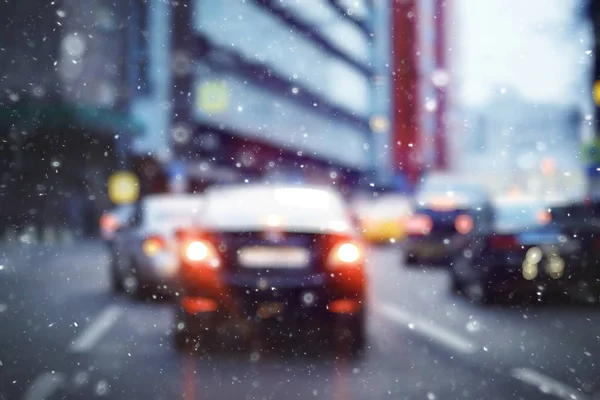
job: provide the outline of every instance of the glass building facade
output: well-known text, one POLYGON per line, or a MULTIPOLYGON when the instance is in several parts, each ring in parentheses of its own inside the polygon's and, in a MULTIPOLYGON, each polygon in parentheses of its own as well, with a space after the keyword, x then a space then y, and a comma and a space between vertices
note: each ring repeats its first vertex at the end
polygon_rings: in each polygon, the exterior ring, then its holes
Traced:
POLYGON ((229 160, 236 155, 225 154, 226 142, 233 138, 248 139, 271 146, 323 160, 338 166, 360 170, 372 168, 371 134, 369 119, 372 112, 372 89, 370 13, 367 1, 292 0, 278 1, 241 1, 184 0, 167 4, 159 0, 149 0, 146 4, 149 22, 147 62, 149 86, 154 88, 134 102, 134 110, 149 128, 146 137, 137 144, 140 150, 161 150, 176 159, 216 162, 229 160))

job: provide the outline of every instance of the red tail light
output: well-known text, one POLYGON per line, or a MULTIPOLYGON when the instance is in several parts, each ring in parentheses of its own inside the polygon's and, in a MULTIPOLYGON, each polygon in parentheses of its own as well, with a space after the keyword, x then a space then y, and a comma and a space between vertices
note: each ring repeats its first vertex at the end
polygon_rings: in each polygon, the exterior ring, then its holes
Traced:
POLYGON ((149 257, 153 257, 158 253, 166 248, 166 243, 165 239, 159 236, 150 236, 145 239, 142 244, 142 249, 145 255, 149 257))
POLYGON ((537 216, 538 223, 542 225, 546 225, 550 223, 552 220, 552 216, 550 211, 546 210, 543 210, 539 212, 537 216))
POLYGON ((492 249, 499 250, 516 250, 521 248, 515 236, 510 236, 502 235, 497 235, 489 238, 488 244, 492 249))
POLYGON ((102 215, 99 222, 100 223, 100 227, 103 233, 108 234, 115 232, 119 227, 120 224, 119 221, 114 215, 108 213, 102 215))
POLYGON ((219 268, 221 265, 221 259, 215 247, 208 240, 189 238, 182 242, 181 250, 182 254, 181 255, 184 260, 193 265, 212 268, 219 268))
POLYGON ((327 262, 329 268, 340 268, 352 266, 359 266, 362 264, 363 256, 363 251, 360 245, 350 241, 345 241, 338 244, 333 247, 329 254, 327 262))
POLYGON ((432 220, 429 216, 423 215, 415 215, 407 221, 405 228, 408 234, 417 235, 426 235, 430 233, 433 226, 432 220))
POLYGON ((472 231, 474 224, 473 218, 471 216, 464 214, 457 216, 455 220, 455 228, 458 233, 465 235, 472 231))
POLYGON ((190 297, 186 296, 181 300, 181 304, 188 314, 192 314, 192 315, 204 312, 215 312, 218 308, 218 303, 214 300, 209 298, 197 297, 190 297))

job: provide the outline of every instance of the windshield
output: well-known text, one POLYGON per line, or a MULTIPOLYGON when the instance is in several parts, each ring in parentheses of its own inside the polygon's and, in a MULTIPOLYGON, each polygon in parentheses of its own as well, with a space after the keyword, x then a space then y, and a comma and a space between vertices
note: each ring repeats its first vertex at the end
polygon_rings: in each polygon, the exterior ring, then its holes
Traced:
POLYGON ((522 228, 520 229, 531 228, 543 225, 540 219, 540 214, 548 210, 549 209, 542 204, 528 205, 506 205, 498 206, 495 211, 495 219, 497 227, 506 229, 509 228, 522 228))
POLYGON ((454 193, 475 196, 481 196, 482 192, 481 188, 471 184, 467 184, 444 179, 429 179, 431 180, 426 180, 418 187, 417 192, 422 195, 454 193))
POLYGON ((178 197, 169 197, 160 196, 156 197, 151 197, 144 199, 141 206, 143 226, 147 228, 172 228, 184 225, 186 226, 197 220, 199 215, 202 210, 203 202, 201 196, 178 197))

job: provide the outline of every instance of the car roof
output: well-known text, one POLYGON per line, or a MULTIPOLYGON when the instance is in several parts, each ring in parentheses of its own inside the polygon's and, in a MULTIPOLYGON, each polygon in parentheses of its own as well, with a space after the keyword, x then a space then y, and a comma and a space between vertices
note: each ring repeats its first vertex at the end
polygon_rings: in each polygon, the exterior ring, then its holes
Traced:
POLYGON ((204 194, 175 193, 161 193, 159 194, 149 194, 140 199, 144 202, 148 201, 155 202, 171 201, 186 200, 195 200, 200 201, 204 198, 204 194))
POLYGON ((328 185, 291 184, 279 183, 274 184, 262 183, 229 183, 224 185, 217 185, 212 187, 207 190, 207 194, 217 194, 221 195, 232 194, 239 192, 269 193, 275 190, 280 189, 313 190, 327 192, 335 196, 339 195, 328 185))
POLYGON ((203 223, 207 228, 228 231, 254 231, 268 229, 270 221, 276 220, 276 225, 285 230, 310 233, 351 232, 352 227, 343 198, 334 190, 326 186, 310 185, 268 184, 252 184, 230 185, 211 188, 207 193, 207 201, 203 217, 203 223))
POLYGON ((527 207, 538 206, 543 207, 546 203, 538 198, 531 196, 521 196, 517 197, 505 197, 495 198, 493 201, 494 206, 499 207, 516 207, 520 206, 527 207))

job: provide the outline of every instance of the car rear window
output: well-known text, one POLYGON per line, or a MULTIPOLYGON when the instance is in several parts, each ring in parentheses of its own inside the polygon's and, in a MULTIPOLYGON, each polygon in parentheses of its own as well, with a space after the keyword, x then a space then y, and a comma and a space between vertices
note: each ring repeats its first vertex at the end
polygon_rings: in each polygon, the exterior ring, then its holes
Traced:
POLYGON ((287 188, 242 187, 238 188, 217 189, 210 193, 207 199, 207 205, 203 215, 204 222, 216 228, 241 231, 260 230, 270 226, 280 226, 299 229, 316 230, 328 229, 339 230, 344 230, 348 228, 348 214, 343 200, 336 194, 328 190, 305 188, 287 188))
POLYGON ((181 198, 158 196, 148 198, 143 201, 142 208, 142 221, 145 226, 158 226, 167 227, 187 224, 196 219, 201 211, 203 204, 202 200, 199 196, 179 197, 181 198))
POLYGON ((541 205, 516 205, 514 206, 505 206, 496 208, 495 213, 495 223, 498 228, 506 229, 507 228, 521 228, 534 227, 540 224, 538 215, 546 209, 541 205))

